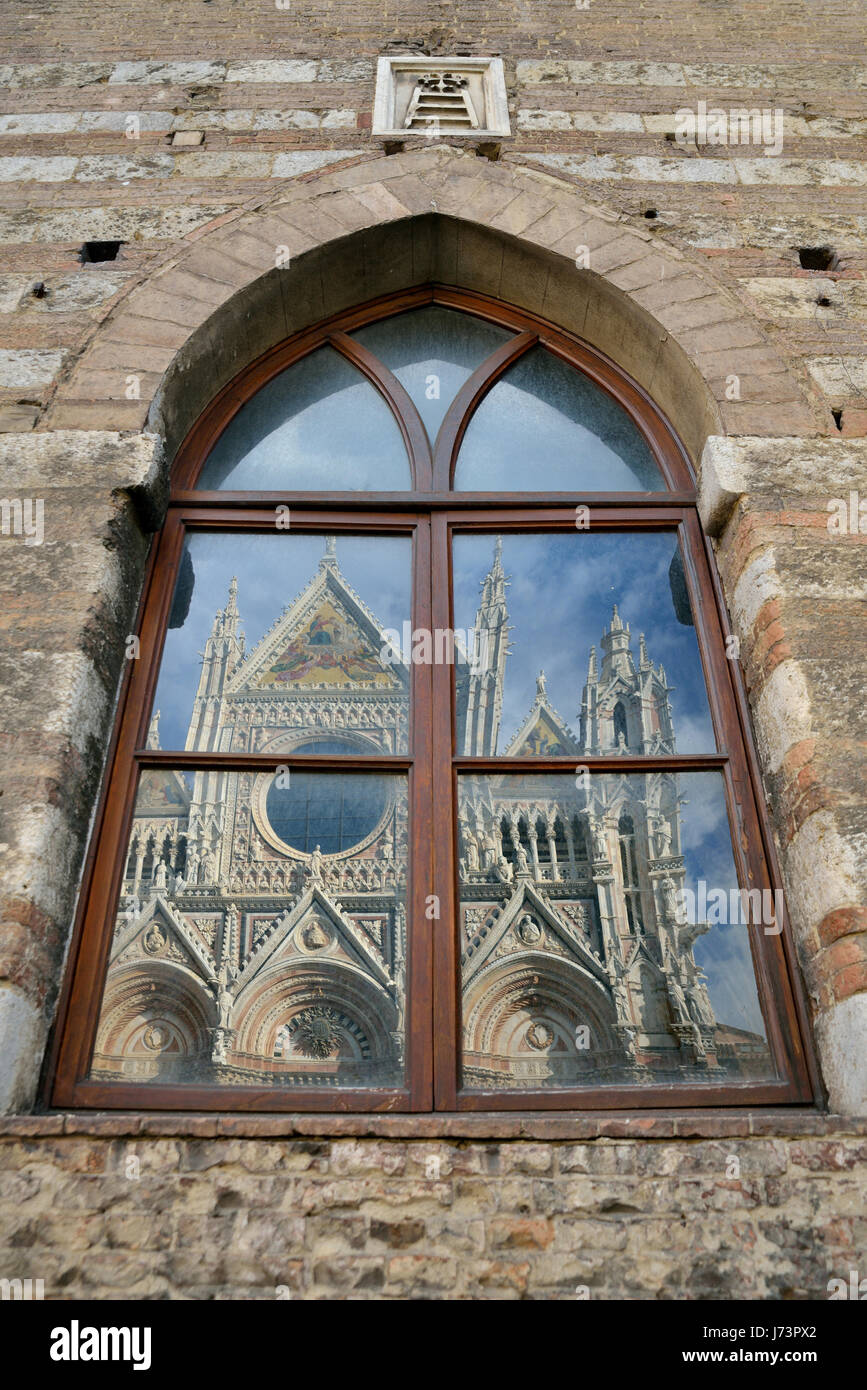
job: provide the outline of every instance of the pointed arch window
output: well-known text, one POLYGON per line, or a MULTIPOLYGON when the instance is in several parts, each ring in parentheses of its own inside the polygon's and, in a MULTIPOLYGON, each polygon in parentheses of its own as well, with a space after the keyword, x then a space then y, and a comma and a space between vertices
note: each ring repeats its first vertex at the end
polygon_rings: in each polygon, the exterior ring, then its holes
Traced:
POLYGON ((139 623, 141 660, 130 663, 51 1073, 54 1104, 198 1109, 467 1110, 803 1102, 811 1093, 785 912, 765 923, 744 917, 777 882, 738 673, 725 654, 725 613, 696 511, 694 478, 683 447, 649 397, 600 353, 523 310, 442 286, 426 286, 337 316, 266 353, 213 400, 176 459, 169 512, 152 557, 139 623))

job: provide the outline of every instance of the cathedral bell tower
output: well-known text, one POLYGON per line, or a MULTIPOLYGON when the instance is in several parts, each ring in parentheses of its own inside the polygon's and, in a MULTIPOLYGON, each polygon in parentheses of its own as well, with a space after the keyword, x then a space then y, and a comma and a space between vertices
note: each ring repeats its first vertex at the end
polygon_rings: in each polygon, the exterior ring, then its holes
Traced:
POLYGON ((227 681, 244 655, 245 643, 244 634, 238 630, 240 619, 237 606, 237 579, 233 577, 230 584, 228 600, 225 609, 217 611, 202 657, 202 665, 185 747, 187 751, 227 751, 221 745, 219 718, 222 697, 227 681))
POLYGON ((675 753, 675 743, 669 691, 663 666, 655 667, 648 657, 644 634, 639 636, 639 658, 637 667, 632 653, 630 626, 623 623, 615 604, 610 624, 601 638, 602 664, 599 670, 596 647, 591 648, 581 710, 581 743, 586 754, 593 755, 621 752, 639 755, 675 753))
POLYGON ((502 712, 504 679, 510 629, 507 620, 506 587, 508 583, 502 564, 502 537, 497 537, 493 563, 482 584, 482 595, 475 619, 474 650, 469 653, 469 663, 458 676, 459 751, 466 755, 495 754, 502 712))
MULTIPOLYGON (((239 632, 240 619, 237 606, 237 579, 233 576, 225 609, 217 611, 202 657, 202 665, 185 747, 192 751, 230 751, 232 730, 222 722, 223 693, 230 676, 244 656, 245 640, 243 632, 239 632)), ((219 872, 219 850, 226 798, 227 774, 211 770, 196 772, 190 809, 188 840, 189 859, 204 884, 214 883, 219 872)))

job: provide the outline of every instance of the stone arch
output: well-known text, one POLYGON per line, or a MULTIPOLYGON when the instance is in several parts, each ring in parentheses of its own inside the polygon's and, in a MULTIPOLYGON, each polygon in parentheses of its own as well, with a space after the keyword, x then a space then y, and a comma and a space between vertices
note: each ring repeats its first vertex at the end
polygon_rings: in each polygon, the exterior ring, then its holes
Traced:
POLYGON ((165 1079, 169 1072, 184 1080, 184 1070, 207 1055, 209 1030, 216 1022, 214 1001, 200 980, 186 968, 163 962, 149 962, 146 972, 139 960, 109 974, 99 1032, 95 1046, 94 1069, 96 1074, 133 1068, 139 1073, 151 1072, 154 1078, 165 1079))
POLYGON ((534 1051, 549 1053, 565 1075, 584 1059, 598 1067, 616 1059, 622 1061, 621 1045, 615 1028, 616 1016, 610 995, 597 978, 575 962, 541 952, 523 952, 518 959, 496 960, 481 970, 468 987, 464 997, 464 1045, 470 1069, 476 1060, 494 1057, 519 1063, 532 1057, 534 1051), (590 1045, 587 1058, 576 1061, 575 1028, 580 1024, 589 1028, 590 1045), (524 1042, 534 1024, 547 1028, 553 1035, 548 1047, 539 1047, 540 1038, 524 1042))
POLYGON ((233 1018, 236 1052, 248 1055, 273 1059, 281 1032, 307 1010, 321 1006, 336 1012, 335 1036, 340 1039, 335 1054, 339 1063, 385 1065, 394 1060, 394 1042, 391 1036, 399 1027, 398 1011, 390 996, 361 971, 343 962, 331 961, 321 964, 300 965, 296 956, 256 975, 239 993, 233 1018))
POLYGON ((438 281, 506 300, 550 320, 605 353, 636 380, 667 415, 696 464, 709 434, 767 432, 767 403, 788 411, 788 432, 816 432, 805 395, 775 346, 766 340, 741 303, 709 271, 623 216, 586 204, 575 184, 519 163, 494 163, 446 146, 371 159, 283 187, 266 200, 193 234, 184 252, 165 263, 119 300, 69 374, 60 384, 46 423, 58 428, 86 403, 116 408, 117 428, 145 426, 161 437, 169 460, 209 400, 253 360, 290 335, 349 307, 423 282, 438 281), (740 400, 727 400, 727 378, 738 368, 740 400), (128 401, 128 375, 136 375, 139 398, 128 401))

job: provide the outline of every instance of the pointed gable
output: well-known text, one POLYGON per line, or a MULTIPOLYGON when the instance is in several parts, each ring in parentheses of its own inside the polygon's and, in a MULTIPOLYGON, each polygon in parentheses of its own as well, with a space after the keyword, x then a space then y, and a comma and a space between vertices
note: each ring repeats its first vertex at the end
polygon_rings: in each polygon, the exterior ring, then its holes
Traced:
POLYGON ((566 756, 580 753, 580 743, 570 728, 550 703, 548 699, 544 671, 537 677, 537 692, 534 702, 526 719, 511 741, 506 751, 506 756, 566 756))
POLYGON ((141 774, 137 789, 135 811, 136 818, 181 817, 188 812, 190 801, 190 792, 181 774, 173 770, 145 769, 141 774))
POLYGON ((301 629, 292 636, 275 654, 270 664, 259 676, 255 684, 261 688, 291 685, 295 687, 344 687, 361 683, 390 686, 395 684, 393 676, 379 658, 379 651, 338 604, 326 597, 320 604, 301 629))
POLYGON ((211 953, 183 916, 163 894, 157 894, 148 903, 142 913, 125 921, 122 919, 112 952, 112 961, 124 962, 143 957, 153 962, 160 961, 185 966, 204 979, 210 979, 214 972, 214 962, 211 953))
POLYGON ((578 744, 565 725, 560 723, 549 709, 540 708, 533 711, 508 748, 507 753, 514 756, 548 756, 567 755, 578 752, 578 744))
POLYGON ((284 693, 288 690, 357 689, 401 690, 407 685, 404 669, 399 663, 391 665, 379 656, 383 648, 391 645, 368 609, 343 578, 336 566, 328 565, 321 570, 233 674, 227 690, 234 695, 247 690, 284 693))

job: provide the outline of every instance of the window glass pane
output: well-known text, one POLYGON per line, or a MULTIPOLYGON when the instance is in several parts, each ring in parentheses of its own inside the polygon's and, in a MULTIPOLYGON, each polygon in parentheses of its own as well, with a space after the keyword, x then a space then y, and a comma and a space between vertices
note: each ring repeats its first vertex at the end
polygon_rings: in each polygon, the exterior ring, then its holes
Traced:
MULTIPOLYGON (((263 808, 263 818, 276 840, 294 850, 312 854, 317 848, 327 854, 336 854, 355 847, 367 838, 381 821, 387 803, 388 785, 382 777, 296 770, 292 774, 275 778, 268 787, 263 808)), ((343 753, 351 755, 356 751, 348 740, 322 739, 302 744, 292 751, 299 753, 343 753)))
POLYGON ((323 347, 291 366, 268 383, 239 410, 212 449, 197 485, 204 490, 302 491, 410 489, 411 483, 409 464, 400 431, 385 401, 360 372, 330 347, 323 347))
POLYGON ((464 1087, 471 1089, 528 1089, 597 1084, 708 1083, 770 1078, 774 1075, 753 971, 749 933, 776 929, 777 903, 769 895, 755 903, 739 895, 720 773, 579 777, 568 774, 461 776, 459 791, 464 1087), (746 925, 752 910, 759 925, 746 925))
POLYGON ((459 754, 562 755, 707 753, 716 751, 701 663, 677 537, 673 532, 609 533, 591 531, 553 534, 454 535, 453 549, 455 627, 468 657, 456 665, 459 754))
POLYGON ((154 705, 160 716, 151 727, 150 746, 198 751, 241 752, 290 751, 302 743, 339 736, 341 750, 356 754, 406 752, 410 670, 393 648, 411 622, 411 539, 407 537, 332 537, 275 531, 274 535, 189 533, 179 572, 154 705))
POLYGON ((406 779, 402 776, 300 772, 185 772, 159 769, 141 774, 91 1074, 92 1078, 157 1083, 296 1086, 379 1086, 402 1084, 405 1024, 406 779), (292 797, 293 825, 274 815, 276 797, 292 797), (322 845, 300 846, 313 824, 322 834, 322 845))
POLYGON ((435 439, 443 418, 455 395, 472 373, 497 348, 514 337, 514 333, 457 311, 437 306, 427 306, 367 326, 353 333, 353 337, 372 352, 397 376, 418 409, 431 440, 435 439))
POLYGON ((456 490, 503 491, 663 491, 666 487, 646 441, 626 414, 608 395, 577 370, 539 347, 521 357, 492 387, 470 420, 458 457, 454 485, 456 490))

